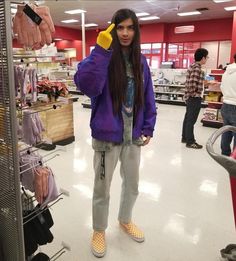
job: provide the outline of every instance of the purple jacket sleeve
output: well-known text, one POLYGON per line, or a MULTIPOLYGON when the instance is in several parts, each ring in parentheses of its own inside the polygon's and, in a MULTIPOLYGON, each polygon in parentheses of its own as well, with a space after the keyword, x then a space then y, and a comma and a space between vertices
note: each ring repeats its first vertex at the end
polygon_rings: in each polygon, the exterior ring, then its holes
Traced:
POLYGON ((157 115, 155 99, 154 93, 152 80, 150 70, 146 60, 147 59, 143 57, 144 73, 144 82, 145 86, 144 91, 144 120, 143 127, 142 131, 145 136, 153 136, 154 127, 156 122, 156 115, 157 115))
POLYGON ((91 98, 97 96, 101 94, 108 78, 108 68, 112 52, 104 49, 97 44, 90 55, 78 64, 77 72, 74 76, 74 81, 78 89, 91 98))

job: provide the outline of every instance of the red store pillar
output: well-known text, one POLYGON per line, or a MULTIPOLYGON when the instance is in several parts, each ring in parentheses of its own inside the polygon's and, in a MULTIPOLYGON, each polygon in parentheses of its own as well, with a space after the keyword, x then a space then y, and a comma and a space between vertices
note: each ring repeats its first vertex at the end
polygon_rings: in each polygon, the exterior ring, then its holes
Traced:
POLYGON ((233 56, 234 56, 235 53, 236 55, 236 11, 234 11, 233 19, 232 32, 232 37, 231 52, 230 61, 231 63, 234 62, 233 56))

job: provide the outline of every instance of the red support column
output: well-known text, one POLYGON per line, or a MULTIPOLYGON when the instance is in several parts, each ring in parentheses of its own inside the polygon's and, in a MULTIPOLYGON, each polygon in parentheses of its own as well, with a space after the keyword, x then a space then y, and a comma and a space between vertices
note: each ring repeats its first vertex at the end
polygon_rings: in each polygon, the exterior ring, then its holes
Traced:
POLYGON ((231 63, 235 61, 234 60, 233 57, 236 52, 236 11, 234 11, 233 21, 232 30, 232 37, 231 52, 230 61, 231 63))

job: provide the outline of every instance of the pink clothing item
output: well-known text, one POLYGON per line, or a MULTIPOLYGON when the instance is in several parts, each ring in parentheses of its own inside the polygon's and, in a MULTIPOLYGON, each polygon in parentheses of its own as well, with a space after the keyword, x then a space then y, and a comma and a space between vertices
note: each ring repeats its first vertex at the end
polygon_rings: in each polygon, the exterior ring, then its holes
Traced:
POLYGON ((18 139, 22 139, 23 135, 22 127, 19 122, 19 119, 17 119, 17 135, 18 139))
POLYGON ((52 35, 55 31, 54 25, 51 17, 50 14, 49 8, 46 6, 39 6, 38 8, 37 6, 35 11, 42 19, 42 20, 39 26, 40 31, 41 35, 41 43, 39 43, 43 46, 45 43, 49 46, 52 41, 52 35))
POLYGON ((235 159, 236 161, 236 147, 235 147, 231 155, 231 157, 235 159))
POLYGON ((23 111, 22 129, 23 131, 23 141, 28 144, 31 145, 37 144, 36 143, 36 138, 34 134, 35 132, 36 131, 32 129, 36 126, 34 125, 33 124, 32 119, 31 115, 32 115, 30 110, 27 110, 23 111))
POLYGON ((50 171, 45 167, 37 167, 35 170, 34 180, 34 184, 35 196, 39 204, 42 204, 44 200, 48 195, 48 181, 50 173, 50 171))
MULTIPOLYGON (((18 5, 17 7, 17 11, 13 20, 13 32, 18 35, 17 36, 19 43, 22 44, 27 47, 31 47, 35 44, 41 42, 41 37, 40 30, 37 24, 36 24, 30 19, 28 17, 23 11, 25 5, 18 5)), ((33 9, 35 8, 30 7, 33 9)))
POLYGON ((38 164, 42 161, 42 157, 32 152, 29 153, 28 154, 26 150, 24 153, 20 153, 19 157, 20 161, 20 172, 22 172, 20 176, 20 180, 22 184, 24 187, 32 192, 34 192, 35 191, 34 186, 34 182, 35 170, 34 165, 37 169, 38 164))
POLYGON ((49 167, 47 167, 49 171, 50 175, 49 173, 48 180, 48 194, 46 198, 44 200, 41 206, 43 207, 47 205, 51 202, 57 199, 59 195, 57 187, 55 180, 54 175, 52 171, 49 167))
POLYGON ((40 134, 41 133, 44 131, 45 131, 45 129, 43 125, 42 121, 38 113, 35 113, 35 117, 36 125, 40 134))
POLYGON ((37 100, 37 74, 36 69, 30 68, 29 71, 29 79, 31 86, 31 92, 32 98, 30 99, 34 102, 38 101, 37 100))
POLYGON ((42 48, 45 44, 50 45, 52 41, 52 35, 55 31, 54 25, 50 13, 48 6, 40 6, 30 5, 30 8, 42 18, 42 22, 38 25, 34 22, 25 14, 23 10, 25 6, 20 4, 17 7, 17 12, 13 20, 13 30, 14 34, 17 34, 17 38, 20 44, 22 44, 26 47, 30 47, 33 49, 38 49, 42 48))
POLYGON ((23 131, 23 141, 28 144, 30 145, 34 145, 42 140, 42 133, 45 129, 44 128, 41 120, 38 113, 30 110, 24 110, 23 113, 22 129, 23 131))

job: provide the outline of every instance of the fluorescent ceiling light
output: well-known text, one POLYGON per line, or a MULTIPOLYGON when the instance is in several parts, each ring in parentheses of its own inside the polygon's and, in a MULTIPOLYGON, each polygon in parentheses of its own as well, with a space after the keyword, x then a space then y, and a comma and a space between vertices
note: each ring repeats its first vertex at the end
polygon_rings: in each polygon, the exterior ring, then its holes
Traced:
POLYGON ((65 23, 74 23, 80 21, 75 19, 74 19, 71 19, 67 20, 63 20, 60 22, 65 23))
POLYGON ((111 24, 111 21, 106 22, 109 24, 111 24))
POLYGON ((94 23, 88 23, 90 24, 86 24, 83 26, 88 27, 94 27, 99 25, 94 23))
POLYGON ((143 12, 139 12, 141 13, 136 13, 137 18, 138 17, 150 15, 149 13, 143 12))
POLYGON ((224 8, 226 9, 224 10, 229 11, 235 11, 236 10, 236 6, 229 6, 224 8))
POLYGON ((64 40, 61 38, 55 38, 52 40, 57 41, 64 40))
POLYGON ((188 33, 194 32, 194 25, 189 25, 187 26, 179 26, 175 27, 175 34, 188 33))
POLYGON ((157 16, 149 16, 147 17, 142 17, 138 19, 144 21, 151 20, 156 20, 161 18, 157 16))
POLYGON ((186 16, 197 15, 202 14, 198 11, 194 11, 190 12, 187 12, 177 13, 178 16, 186 16))
POLYGON ((87 11, 80 9, 75 9, 73 10, 65 11, 65 13, 72 14, 86 13, 85 12, 87 11))
POLYGON ((216 3, 221 3, 234 1, 232 0, 212 0, 216 3))

